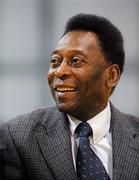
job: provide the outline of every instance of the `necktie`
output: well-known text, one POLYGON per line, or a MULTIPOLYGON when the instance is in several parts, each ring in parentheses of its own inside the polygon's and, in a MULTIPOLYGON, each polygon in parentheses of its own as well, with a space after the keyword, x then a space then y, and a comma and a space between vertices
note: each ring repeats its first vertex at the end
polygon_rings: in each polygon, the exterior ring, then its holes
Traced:
POLYGON ((87 122, 83 122, 77 126, 76 130, 79 134, 79 146, 78 151, 76 164, 77 174, 77 179, 80 180, 110 180, 110 179, 101 160, 99 158, 91 148, 90 145, 88 136, 92 135, 92 130, 90 126, 87 122))

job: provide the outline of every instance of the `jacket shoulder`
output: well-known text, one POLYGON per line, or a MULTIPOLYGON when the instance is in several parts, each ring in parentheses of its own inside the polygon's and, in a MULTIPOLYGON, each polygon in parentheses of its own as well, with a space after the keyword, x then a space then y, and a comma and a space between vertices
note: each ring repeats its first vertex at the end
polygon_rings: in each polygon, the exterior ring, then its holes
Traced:
POLYGON ((125 114, 125 115, 129 120, 130 124, 138 131, 139 131, 139 117, 129 114, 125 114))
POLYGON ((120 126, 121 128, 122 126, 123 130, 130 129, 135 130, 133 131, 139 132, 139 117, 136 116, 131 114, 122 112, 118 109, 112 104, 111 105, 111 109, 112 119, 114 123, 118 123, 120 126))
POLYGON ((47 118, 49 115, 50 114, 56 113, 56 111, 58 111, 56 107, 50 107, 48 108, 43 108, 35 110, 29 113, 19 115, 16 117, 7 122, 3 123, 0 127, 0 131, 4 136, 5 132, 6 134, 10 134, 11 136, 20 137, 24 137, 24 138, 29 136, 31 132, 32 133, 35 132, 38 127, 42 122, 45 118, 47 122, 47 118))

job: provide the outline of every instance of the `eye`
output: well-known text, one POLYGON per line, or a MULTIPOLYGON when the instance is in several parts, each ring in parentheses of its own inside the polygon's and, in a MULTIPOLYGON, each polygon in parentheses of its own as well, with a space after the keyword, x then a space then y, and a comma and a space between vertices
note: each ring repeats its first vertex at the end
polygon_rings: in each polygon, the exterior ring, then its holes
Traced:
POLYGON ((60 58, 58 57, 51 57, 50 63, 50 67, 53 68, 54 68, 58 67, 61 63, 62 62, 60 58))
POLYGON ((73 57, 71 60, 71 65, 74 67, 78 68, 82 67, 85 62, 82 58, 78 57, 73 57))

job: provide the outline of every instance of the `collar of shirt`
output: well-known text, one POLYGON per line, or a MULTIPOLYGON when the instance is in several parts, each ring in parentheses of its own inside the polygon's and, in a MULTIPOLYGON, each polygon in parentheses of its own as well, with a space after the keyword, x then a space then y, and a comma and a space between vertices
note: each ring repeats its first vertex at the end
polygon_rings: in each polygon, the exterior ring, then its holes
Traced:
MULTIPOLYGON (((101 140, 104 136, 106 136, 109 131, 110 127, 110 120, 111 116, 110 105, 109 102, 105 109, 98 114, 94 117, 90 119, 87 121, 90 125, 93 131, 93 142, 94 144, 101 140)), ((75 132, 74 134, 76 128, 82 121, 79 120, 72 116, 68 115, 68 116, 70 123, 71 134, 74 136, 75 132)))

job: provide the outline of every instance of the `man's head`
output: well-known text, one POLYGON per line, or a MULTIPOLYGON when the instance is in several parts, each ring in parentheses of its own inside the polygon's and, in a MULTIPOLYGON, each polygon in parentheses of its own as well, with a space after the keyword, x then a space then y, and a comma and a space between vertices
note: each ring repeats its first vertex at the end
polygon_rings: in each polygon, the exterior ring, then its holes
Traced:
POLYGON ((99 40, 99 44, 107 61, 113 64, 118 64, 121 73, 123 72, 124 60, 125 56, 124 51, 122 34, 121 33, 110 21, 103 17, 98 16, 89 14, 78 14, 69 19, 69 21, 67 22, 65 30, 64 35, 69 32, 72 31, 76 31, 80 30, 94 32, 97 34, 99 40))
POLYGON ((97 16, 91 15, 86 15, 82 14, 71 18, 68 22, 65 30, 64 34, 58 43, 56 48, 52 54, 50 68, 48 74, 48 80, 52 93, 57 105, 58 109, 61 111, 68 113, 68 114, 80 119, 86 120, 94 116, 106 107, 110 94, 111 96, 112 91, 117 84, 121 73, 123 69, 124 59, 124 53, 122 43, 122 37, 120 33, 110 22, 103 18, 97 16), (122 62, 118 63, 120 58, 122 62))

